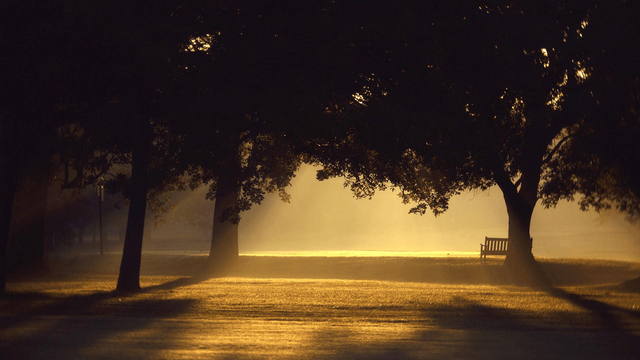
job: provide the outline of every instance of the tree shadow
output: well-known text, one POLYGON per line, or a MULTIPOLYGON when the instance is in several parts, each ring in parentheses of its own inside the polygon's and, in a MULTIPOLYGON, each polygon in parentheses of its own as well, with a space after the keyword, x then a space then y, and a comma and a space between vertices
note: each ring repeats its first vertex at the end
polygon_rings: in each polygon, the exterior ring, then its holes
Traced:
POLYGON ((4 358, 12 359, 47 358, 100 358, 102 354, 92 353, 102 341, 114 341, 113 339, 144 342, 143 338, 131 340, 131 334, 143 333, 151 331, 153 324, 167 319, 178 318, 192 307, 197 300, 191 299, 168 299, 162 296, 148 296, 152 292, 171 289, 196 283, 200 279, 188 278, 180 278, 166 283, 144 288, 140 292, 130 293, 113 291, 67 296, 54 295, 36 292, 7 293, 0 301, 0 309, 4 315, 0 319, 0 351, 4 358))
POLYGON ((616 286, 616 290, 622 292, 640 294, 640 277, 635 277, 635 278, 625 281, 616 286))
MULTIPOLYGON (((415 331, 397 336, 401 332, 387 331, 392 336, 373 343, 369 342, 361 343, 357 339, 376 337, 365 333, 367 328, 326 326, 319 329, 309 343, 320 344, 330 339, 330 346, 320 350, 328 354, 328 358, 370 359, 467 358, 508 359, 514 358, 523 359, 635 359, 640 350, 640 338, 616 322, 613 315, 604 314, 618 308, 601 306, 599 302, 578 302, 598 313, 595 326, 585 328, 575 319, 565 319, 561 312, 551 317, 553 321, 546 322, 535 319, 536 313, 528 313, 508 308, 485 306, 460 297, 453 299, 454 304, 448 306, 426 307, 420 309, 421 316, 417 321, 407 322, 407 326, 414 327, 415 331)), ((373 327, 385 325, 372 322, 373 327)))
MULTIPOLYGON (((599 302, 579 302, 591 312, 591 326, 586 326, 578 319, 565 316, 560 312, 553 316, 554 320, 548 323, 536 321, 534 313, 525 313, 505 308, 496 308, 470 303, 464 306, 462 313, 468 313, 468 319, 454 322, 453 326, 445 319, 440 320, 440 326, 461 329, 468 332, 466 347, 455 347, 453 357, 474 354, 481 358, 514 358, 603 359, 635 359, 640 349, 639 342, 640 338, 620 324, 614 315, 604 311, 599 302)), ((424 339, 433 337, 433 331, 427 331, 422 335, 424 339)))
POLYGON ((593 285, 613 283, 620 283, 632 278, 637 277, 638 272, 637 263, 624 262, 620 261, 592 260, 588 262, 576 260, 558 260, 542 259, 537 261, 539 265, 555 286, 593 285))
POLYGON ((578 307, 590 312, 604 330, 614 333, 625 333, 626 331, 623 324, 620 323, 619 318, 624 317, 630 317, 640 319, 640 311, 627 309, 615 306, 599 301, 593 299, 589 299, 574 293, 571 293, 559 288, 555 288, 550 294, 552 296, 563 299, 578 307))
MULTIPOLYGON (((197 275, 199 276, 183 277, 163 283, 146 287, 142 287, 139 291, 131 293, 129 294, 143 293, 147 293, 156 291, 160 291, 173 290, 182 287, 193 285, 210 279, 212 278, 207 276, 201 275, 197 275)), ((127 294, 127 292, 122 292, 122 294, 127 294)), ((118 293, 116 290, 114 293, 118 293)))

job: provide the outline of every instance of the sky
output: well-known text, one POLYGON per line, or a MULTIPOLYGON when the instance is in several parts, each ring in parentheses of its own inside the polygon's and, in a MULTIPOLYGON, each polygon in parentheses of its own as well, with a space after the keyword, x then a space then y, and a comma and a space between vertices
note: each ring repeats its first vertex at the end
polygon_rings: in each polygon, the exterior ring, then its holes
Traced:
MULTIPOLYGON (((397 194, 390 191, 379 192, 371 199, 354 199, 349 189, 343 188, 341 179, 332 179, 320 182, 315 179, 315 167, 304 165, 294 179, 288 191, 292 196, 291 203, 284 203, 275 195, 268 195, 264 202, 243 214, 239 232, 240 254, 267 251, 305 251, 326 250, 427 252, 431 251, 478 252, 484 237, 506 237, 508 219, 501 191, 496 187, 483 192, 471 192, 454 197, 447 212, 435 218, 431 212, 421 216, 407 213, 411 206, 403 204, 397 194)), ((532 219, 533 254, 537 257, 568 258, 595 258, 640 261, 640 226, 629 224, 623 216, 613 211, 602 213, 580 211, 576 203, 563 202, 553 209, 545 209, 538 204, 532 219)))

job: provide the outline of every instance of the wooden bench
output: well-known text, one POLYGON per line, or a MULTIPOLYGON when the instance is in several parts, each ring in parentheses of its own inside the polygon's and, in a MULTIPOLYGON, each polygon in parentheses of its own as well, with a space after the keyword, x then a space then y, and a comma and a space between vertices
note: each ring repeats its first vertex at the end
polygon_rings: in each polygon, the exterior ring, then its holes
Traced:
MULTIPOLYGON (((480 253, 480 258, 483 263, 486 263, 486 255, 507 255, 507 252, 509 240, 508 238, 495 238, 485 237, 485 244, 480 244, 481 248, 480 253)), ((530 237, 530 245, 532 249, 532 239, 530 237)))

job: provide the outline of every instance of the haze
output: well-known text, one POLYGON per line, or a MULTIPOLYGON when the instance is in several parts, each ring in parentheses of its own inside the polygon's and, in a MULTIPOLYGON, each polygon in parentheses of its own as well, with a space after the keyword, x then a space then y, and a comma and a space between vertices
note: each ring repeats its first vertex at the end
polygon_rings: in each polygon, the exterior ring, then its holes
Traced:
MULTIPOLYGON (((402 204, 396 192, 387 191, 378 193, 371 199, 355 200, 349 190, 342 187, 343 180, 338 178, 320 182, 315 179, 316 168, 305 164, 297 174, 288 190, 292 196, 291 203, 283 203, 276 194, 268 195, 264 202, 242 215, 239 231, 240 254, 322 251, 376 251, 431 252, 430 255, 475 256, 484 237, 506 237, 508 219, 501 191, 497 187, 483 192, 468 193, 453 198, 448 211, 435 218, 431 212, 422 216, 407 214, 411 206, 402 204)), ((535 256, 557 258, 591 258, 636 261, 640 260, 640 228, 625 221, 624 216, 612 210, 599 214, 594 211, 581 212, 576 203, 563 202, 556 209, 545 209, 538 204, 533 217, 531 234, 534 239, 533 252, 535 256)), ((171 222, 164 228, 154 230, 154 238, 179 236, 180 232, 171 231, 171 222)), ((191 200, 204 199, 205 189, 190 194, 191 200)), ((211 216, 214 202, 210 202, 211 216)), ((177 211, 181 211, 179 201, 177 211)))

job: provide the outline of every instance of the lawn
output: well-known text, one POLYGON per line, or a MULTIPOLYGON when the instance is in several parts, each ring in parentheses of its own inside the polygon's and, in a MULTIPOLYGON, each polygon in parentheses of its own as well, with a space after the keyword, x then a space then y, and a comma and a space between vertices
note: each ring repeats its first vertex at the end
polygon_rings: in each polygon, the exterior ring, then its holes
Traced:
POLYGON ((73 255, 52 265, 49 274, 28 278, 14 278, 8 285, 8 294, 0 300, 0 357, 4 359, 183 359, 277 358, 514 359, 635 359, 640 349, 640 293, 624 290, 616 284, 640 274, 640 263, 606 261, 542 259, 543 268, 560 289, 560 294, 553 295, 510 284, 497 259, 488 265, 480 265, 476 258, 307 258, 241 257, 238 265, 223 277, 208 279, 192 277, 207 258, 203 256, 162 255, 143 255, 142 292, 134 295, 112 293, 117 277, 118 254, 94 255, 73 255))

